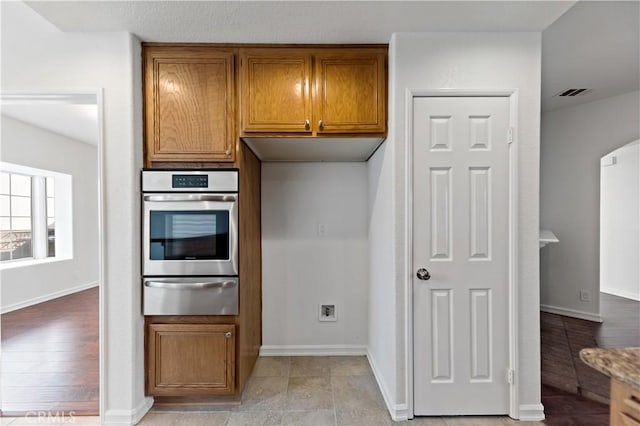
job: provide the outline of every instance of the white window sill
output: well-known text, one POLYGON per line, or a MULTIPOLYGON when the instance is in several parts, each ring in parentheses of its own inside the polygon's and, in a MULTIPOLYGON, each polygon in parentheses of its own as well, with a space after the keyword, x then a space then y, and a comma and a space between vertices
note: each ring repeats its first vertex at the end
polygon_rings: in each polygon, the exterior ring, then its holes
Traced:
POLYGON ((9 261, 0 263, 0 270, 13 269, 17 268, 47 264, 63 261, 70 260, 73 258, 69 257, 49 257, 51 258, 35 259, 21 260, 9 261))

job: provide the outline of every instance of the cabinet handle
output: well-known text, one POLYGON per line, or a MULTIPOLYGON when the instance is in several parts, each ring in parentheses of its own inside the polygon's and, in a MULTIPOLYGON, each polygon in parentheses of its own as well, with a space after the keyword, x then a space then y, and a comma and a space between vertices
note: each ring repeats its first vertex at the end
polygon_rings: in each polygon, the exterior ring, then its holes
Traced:
POLYGON ((324 126, 324 124, 323 120, 319 120, 318 125, 318 126, 321 130, 324 126))
POLYGON ((227 155, 227 156, 231 154, 231 152, 228 148, 226 151, 225 149, 225 155, 227 155))
POLYGON ((225 335, 226 338, 230 338, 232 337, 232 333, 230 332, 226 332, 225 335))
POLYGON ((306 119, 304 123, 305 125, 305 129, 307 129, 307 131, 310 127, 310 120, 308 119, 306 119))

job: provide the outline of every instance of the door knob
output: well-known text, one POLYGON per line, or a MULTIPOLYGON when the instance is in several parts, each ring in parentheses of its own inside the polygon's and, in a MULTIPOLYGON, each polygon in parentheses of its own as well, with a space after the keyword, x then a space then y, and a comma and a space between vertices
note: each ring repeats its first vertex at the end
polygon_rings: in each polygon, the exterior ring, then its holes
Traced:
POLYGON ((432 277, 431 276, 428 270, 424 268, 422 268, 418 269, 416 276, 417 274, 418 279, 423 280, 428 280, 432 277))

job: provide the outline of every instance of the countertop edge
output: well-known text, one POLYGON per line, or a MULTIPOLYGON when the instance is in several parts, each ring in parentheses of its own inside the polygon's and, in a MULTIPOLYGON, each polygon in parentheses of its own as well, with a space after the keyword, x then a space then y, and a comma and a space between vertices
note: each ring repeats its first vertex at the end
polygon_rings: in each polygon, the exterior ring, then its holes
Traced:
POLYGON ((579 353, 581 360, 589 366, 613 379, 623 382, 637 389, 640 389, 640 348, 584 348, 579 353))

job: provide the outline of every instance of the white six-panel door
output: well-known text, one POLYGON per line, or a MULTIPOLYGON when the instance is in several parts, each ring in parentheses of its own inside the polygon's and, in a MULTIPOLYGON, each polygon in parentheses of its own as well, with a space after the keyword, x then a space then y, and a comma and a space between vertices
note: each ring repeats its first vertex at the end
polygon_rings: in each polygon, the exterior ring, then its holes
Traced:
POLYGON ((421 415, 507 414, 509 409, 509 288, 508 284, 509 222, 509 97, 415 97, 413 107, 413 263, 415 270, 423 268, 421 280, 414 270, 413 282, 414 318, 414 414, 421 415))

